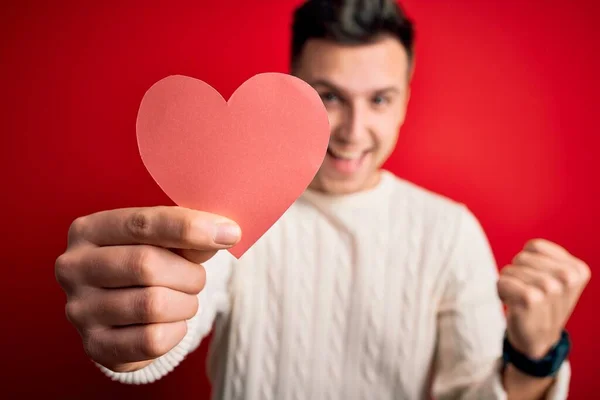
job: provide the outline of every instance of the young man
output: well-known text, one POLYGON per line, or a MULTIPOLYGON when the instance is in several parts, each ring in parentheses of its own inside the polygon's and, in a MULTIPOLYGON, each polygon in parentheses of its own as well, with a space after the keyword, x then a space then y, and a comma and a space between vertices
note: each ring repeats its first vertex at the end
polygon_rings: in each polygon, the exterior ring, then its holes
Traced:
POLYGON ((292 72, 313 86, 322 96, 331 124, 331 141, 325 161, 308 190, 240 261, 221 251, 239 240, 240 230, 234 222, 215 215, 174 207, 108 210, 75 220, 69 232, 68 250, 56 260, 56 277, 68 296, 66 313, 80 333, 87 353, 110 378, 134 384, 156 381, 171 371, 214 329, 208 366, 216 399, 424 399, 431 395, 439 399, 566 399, 569 381, 568 338, 563 328, 591 274, 587 265, 556 244, 541 240, 530 241, 499 276, 490 247, 478 221, 465 206, 411 184, 380 168, 393 149, 406 112, 414 61, 412 24, 393 1, 308 1, 293 15, 292 72), (502 303, 509 314, 504 319, 502 303))

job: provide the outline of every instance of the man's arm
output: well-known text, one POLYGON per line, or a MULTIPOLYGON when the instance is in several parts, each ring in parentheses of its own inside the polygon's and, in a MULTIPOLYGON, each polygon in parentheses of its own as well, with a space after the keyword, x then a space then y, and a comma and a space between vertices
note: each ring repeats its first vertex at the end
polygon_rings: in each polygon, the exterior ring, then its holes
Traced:
POLYGON ((527 376, 509 366, 505 369, 502 364, 502 347, 506 324, 502 303, 497 292, 498 269, 486 236, 477 220, 468 209, 463 208, 459 220, 453 248, 449 254, 447 262, 445 291, 439 307, 439 316, 438 349, 436 357, 436 374, 434 378, 432 390, 434 398, 442 400, 449 399, 474 400, 479 399, 566 399, 570 377, 570 368, 568 361, 564 363, 554 378, 540 379, 527 376))
POLYGON ((228 282, 230 278, 234 260, 229 253, 222 251, 203 264, 206 271, 206 284, 203 290, 198 294, 199 304, 198 311, 194 317, 187 321, 187 332, 183 339, 170 351, 143 368, 130 372, 114 372, 101 365, 96 363, 103 373, 113 380, 127 384, 144 384, 151 383, 164 377, 182 362, 186 356, 198 348, 201 342, 210 332, 218 314, 225 314, 229 312, 230 302, 228 290, 228 282))
POLYGON ((514 368, 507 369, 504 375, 505 387, 518 398, 542 398, 552 383, 551 379, 532 378, 520 373, 527 370, 533 375, 545 375, 552 372, 553 364, 561 362, 568 355, 569 345, 568 335, 563 334, 567 322, 591 276, 589 268, 586 263, 571 254, 558 244, 542 239, 535 239, 527 242, 523 248, 513 259, 510 264, 502 268, 497 286, 499 296, 506 306, 508 323, 507 330, 507 343, 509 358, 515 357, 514 368), (521 387, 519 393, 515 388, 521 387), (541 363, 533 360, 543 360, 541 363))
MULTIPOLYGON (((556 379, 555 377, 538 378, 527 375, 521 372, 513 366, 509 364, 503 371, 502 381, 509 400, 557 398, 555 394, 549 391, 555 385, 556 379)), ((566 371, 567 367, 562 375, 564 376, 571 371, 566 371)), ((567 393, 565 391, 564 399, 567 393)), ((564 397, 558 396, 559 399, 564 397)))

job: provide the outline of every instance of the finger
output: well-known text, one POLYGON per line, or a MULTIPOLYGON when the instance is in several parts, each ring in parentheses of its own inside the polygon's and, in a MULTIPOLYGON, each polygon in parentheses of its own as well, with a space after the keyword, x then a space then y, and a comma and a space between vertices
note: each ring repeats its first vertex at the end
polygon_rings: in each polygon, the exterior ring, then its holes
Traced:
POLYGON ((155 245, 160 247, 202 250, 216 250, 230 247, 239 241, 241 234, 240 227, 234 222, 219 215, 178 207, 169 207, 161 206, 146 208, 127 208, 100 212, 79 218, 72 224, 69 233, 69 245, 73 246, 84 242, 102 246, 141 244, 155 245))
MULTIPOLYGON (((84 308, 79 313, 83 318, 87 318, 86 325, 122 326, 136 324, 165 323, 183 321, 192 318, 198 310, 198 297, 169 289, 160 287, 151 287, 147 288, 111 289, 97 290, 85 297, 85 304, 80 306, 84 308)), ((72 300, 73 308, 77 308, 79 301, 72 300)), ((70 314, 77 316, 79 311, 72 309, 70 314)))
POLYGON ((197 264, 201 264, 209 260, 214 257, 218 250, 208 251, 202 251, 190 249, 173 249, 172 251, 176 254, 184 258, 193 263, 197 264))
POLYGON ((116 246, 88 248, 80 248, 62 256, 61 261, 63 274, 81 275, 77 277, 72 276, 64 280, 73 281, 79 281, 86 285, 101 288, 120 288, 136 286, 160 286, 191 294, 197 294, 204 288, 206 276, 203 266, 189 261, 166 249, 147 245, 135 245, 133 246, 116 246))
POLYGON ((514 265, 528 266, 532 268, 549 272, 567 288, 572 289, 577 288, 589 279, 589 273, 586 273, 586 266, 581 267, 576 259, 566 260, 553 258, 543 253, 528 251, 522 251, 513 260, 514 265))
MULTIPOLYGON (((562 299, 557 302, 553 302, 555 311, 567 318, 571 315, 583 288, 578 288, 574 289, 568 286, 555 275, 543 270, 534 268, 527 265, 520 265, 518 266, 508 266, 502 269, 501 276, 515 279, 525 284, 530 288, 536 288, 540 294, 562 299)), ((534 304, 538 299, 535 294, 529 300, 530 305, 534 304)))
POLYGON ((572 257, 570 253, 563 247, 553 242, 549 241, 545 239, 534 239, 529 241, 528 241, 524 247, 524 250, 545 255, 549 257, 554 258, 560 260, 568 260, 572 257))
POLYGON ((544 298, 544 294, 534 286, 530 286, 521 280, 513 276, 502 274, 498 280, 497 285, 498 294, 503 303, 509 306, 519 306, 524 308, 528 308, 540 302, 544 298))
POLYGON ((537 288, 546 295, 553 296, 560 295, 566 291, 566 287, 550 272, 525 265, 518 266, 508 266, 504 268, 501 273, 504 275, 509 275, 520 280, 526 284, 537 288))
POLYGON ((187 331, 187 324, 183 321, 179 322, 132 326, 128 327, 93 330, 84 334, 84 346, 88 355, 97 362, 112 370, 123 371, 131 369, 131 364, 158 358, 171 350, 184 338, 187 331))

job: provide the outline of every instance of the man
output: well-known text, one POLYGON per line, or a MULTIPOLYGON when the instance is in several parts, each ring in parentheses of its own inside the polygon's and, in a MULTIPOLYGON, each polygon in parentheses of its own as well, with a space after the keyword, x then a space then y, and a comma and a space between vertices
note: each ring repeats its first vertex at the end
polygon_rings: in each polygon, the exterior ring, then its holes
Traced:
POLYGON ((327 156, 309 189, 240 261, 222 251, 238 241, 241 233, 235 222, 203 212, 171 207, 108 210, 77 219, 69 231, 67 251, 56 260, 56 276, 68 297, 65 313, 81 334, 86 352, 110 378, 134 384, 156 381, 171 371, 214 329, 208 366, 216 399, 424 399, 431 395, 439 399, 566 399, 570 375, 565 324, 590 276, 589 267, 558 245, 544 240, 531 240, 498 277, 492 252, 477 220, 464 206, 394 176, 380 168, 394 148, 410 95, 410 80, 414 66, 413 26, 393 0, 353 1, 307 1, 294 15, 291 71, 319 91, 330 116, 331 138, 327 156))

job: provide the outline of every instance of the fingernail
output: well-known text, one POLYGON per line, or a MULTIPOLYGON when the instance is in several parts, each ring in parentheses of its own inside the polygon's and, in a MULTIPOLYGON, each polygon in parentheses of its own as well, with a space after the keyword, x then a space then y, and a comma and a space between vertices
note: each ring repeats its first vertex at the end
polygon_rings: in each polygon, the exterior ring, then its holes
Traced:
POLYGON ((214 238, 215 243, 222 245, 232 245, 236 243, 239 239, 241 234, 241 229, 237 224, 230 222, 217 223, 215 231, 214 238))

